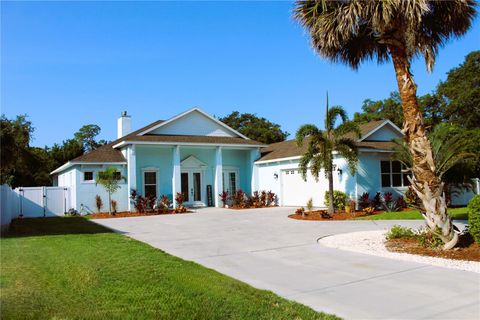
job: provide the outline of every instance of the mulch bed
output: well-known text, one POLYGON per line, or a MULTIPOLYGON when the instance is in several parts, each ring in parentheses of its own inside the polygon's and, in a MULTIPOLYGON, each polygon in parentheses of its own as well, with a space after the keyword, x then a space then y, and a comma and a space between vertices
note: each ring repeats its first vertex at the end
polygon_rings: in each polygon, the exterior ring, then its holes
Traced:
POLYGON ((112 215, 111 215, 107 212, 105 212, 89 214, 87 216, 92 219, 100 219, 115 218, 132 217, 145 216, 166 215, 179 214, 183 214, 192 213, 192 211, 187 211, 183 213, 176 213, 172 210, 170 210, 166 213, 160 212, 146 212, 142 213, 136 212, 118 212, 112 215))
MULTIPOLYGON (((355 214, 351 213, 341 212, 336 212, 332 215, 328 215, 327 211, 321 210, 317 210, 319 211, 305 212, 303 217, 301 213, 292 214, 287 217, 294 219, 301 220, 314 220, 321 221, 344 220, 351 220, 355 218, 360 217, 366 216, 368 215, 361 211, 356 211, 355 214)), ((383 213, 383 211, 379 211, 374 213, 370 215, 373 215, 383 213)))
POLYGON ((419 255, 451 259, 457 260, 478 261, 480 262, 480 245, 474 242, 471 235, 461 235, 457 247, 451 250, 443 250, 440 248, 423 247, 416 239, 410 238, 405 238, 393 239, 386 241, 385 245, 388 250, 393 252, 414 254, 419 255))

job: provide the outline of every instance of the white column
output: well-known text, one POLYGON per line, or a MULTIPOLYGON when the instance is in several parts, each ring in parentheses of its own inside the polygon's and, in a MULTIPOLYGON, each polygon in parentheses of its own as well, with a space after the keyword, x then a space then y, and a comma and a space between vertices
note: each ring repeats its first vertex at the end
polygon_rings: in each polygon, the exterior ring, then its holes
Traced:
POLYGON ((178 146, 174 146, 172 155, 173 157, 173 166, 172 187, 173 207, 176 208, 177 204, 176 206, 175 197, 176 193, 181 192, 181 173, 180 152, 180 146, 176 145, 178 146))
POLYGON ((135 145, 131 145, 127 147, 127 183, 128 191, 127 189, 128 205, 128 211, 133 211, 133 205, 130 198, 130 194, 131 190, 137 190, 136 181, 136 147, 135 145))
POLYGON ((214 187, 213 196, 215 200, 215 207, 219 207, 223 206, 219 197, 219 194, 224 191, 223 190, 223 178, 222 180, 223 169, 222 148, 217 146, 216 150, 215 159, 215 180, 214 187))
POLYGON ((260 148, 257 148, 250 151, 250 157, 251 177, 251 192, 253 195, 253 192, 258 190, 258 167, 257 169, 254 163, 256 161, 260 158, 260 148))

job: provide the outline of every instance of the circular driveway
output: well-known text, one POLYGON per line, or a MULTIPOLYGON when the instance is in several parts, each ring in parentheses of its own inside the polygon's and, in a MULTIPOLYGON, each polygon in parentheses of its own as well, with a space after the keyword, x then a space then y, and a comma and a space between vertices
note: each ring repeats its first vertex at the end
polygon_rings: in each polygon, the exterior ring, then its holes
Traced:
POLYGON ((443 268, 322 247, 315 242, 319 237, 346 232, 387 229, 395 224, 413 227, 423 226, 423 221, 416 220, 392 221, 300 221, 287 218, 294 208, 279 208, 235 210, 212 208, 202 209, 193 214, 106 219, 93 221, 184 259, 193 261, 240 280, 258 288, 270 290, 281 296, 307 305, 317 310, 335 314, 341 317, 352 319, 416 319, 421 318, 454 319, 480 319, 480 277, 475 273, 443 268))

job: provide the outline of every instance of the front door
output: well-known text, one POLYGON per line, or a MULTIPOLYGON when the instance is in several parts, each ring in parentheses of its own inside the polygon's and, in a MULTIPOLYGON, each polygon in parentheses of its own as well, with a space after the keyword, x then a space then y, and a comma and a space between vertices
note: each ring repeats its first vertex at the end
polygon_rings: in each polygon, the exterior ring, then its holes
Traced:
POLYGON ((186 171, 182 171, 181 176, 181 189, 184 196, 185 205, 192 206, 206 206, 203 200, 202 189, 202 172, 195 170, 190 170, 186 171))
POLYGON ((223 173, 223 185, 224 191, 227 191, 230 195, 234 195, 238 189, 238 171, 236 170, 224 170, 223 173))

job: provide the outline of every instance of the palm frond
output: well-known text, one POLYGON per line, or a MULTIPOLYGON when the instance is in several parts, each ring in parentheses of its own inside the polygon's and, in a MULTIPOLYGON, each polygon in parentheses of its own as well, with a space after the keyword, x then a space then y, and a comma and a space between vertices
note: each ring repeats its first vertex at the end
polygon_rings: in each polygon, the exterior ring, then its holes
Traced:
POLYGON ((402 1, 397 0, 367 1, 347 0, 339 1, 309 0, 311 1, 296 1, 293 16, 310 34, 312 46, 319 55, 334 62, 342 62, 356 69, 361 62, 375 58, 380 64, 389 60, 388 45, 401 45, 409 59, 416 55, 422 55, 425 59, 428 71, 432 69, 438 49, 451 38, 463 35, 470 27, 475 16, 475 1, 469 0, 434 1, 430 0, 402 1))
POLYGON ((355 138, 360 139, 361 137, 361 131, 359 126, 358 123, 352 121, 348 121, 343 123, 336 128, 335 127, 334 133, 335 137, 339 138, 344 136, 348 134, 352 134, 355 138))
POLYGON ((298 130, 296 134, 296 143, 299 147, 303 146, 303 145, 305 138, 310 137, 316 137, 313 139, 319 139, 323 136, 323 132, 316 126, 312 124, 306 124, 301 126, 298 130))
POLYGON ((335 140, 335 150, 347 161, 349 170, 353 176, 356 172, 356 168, 358 161, 358 149, 355 140, 344 137, 335 140))
POLYGON ((348 121, 348 117, 346 111, 340 106, 334 106, 330 108, 327 108, 327 111, 325 121, 325 128, 327 131, 331 130, 335 128, 335 123, 338 117, 341 119, 342 123, 348 121))

